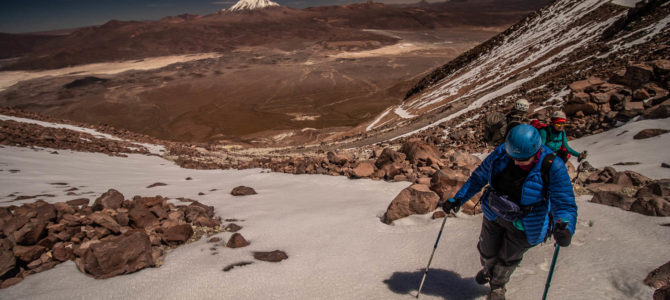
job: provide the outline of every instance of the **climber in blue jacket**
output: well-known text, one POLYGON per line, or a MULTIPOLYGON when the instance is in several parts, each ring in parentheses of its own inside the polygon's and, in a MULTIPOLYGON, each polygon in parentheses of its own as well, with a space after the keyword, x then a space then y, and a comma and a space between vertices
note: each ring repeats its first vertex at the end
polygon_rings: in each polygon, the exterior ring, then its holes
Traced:
POLYGON ((552 151, 542 144, 540 133, 532 125, 522 124, 513 128, 506 137, 506 141, 489 155, 474 172, 453 198, 443 202, 442 208, 447 212, 455 211, 485 186, 489 185, 481 199, 481 205, 484 216, 478 245, 483 269, 474 277, 479 284, 490 283, 491 290, 490 299, 504 299, 505 285, 528 249, 544 241, 549 233, 553 232, 554 239, 559 246, 568 246, 574 233, 577 216, 577 208, 571 183, 566 167, 560 159, 556 160, 552 151))

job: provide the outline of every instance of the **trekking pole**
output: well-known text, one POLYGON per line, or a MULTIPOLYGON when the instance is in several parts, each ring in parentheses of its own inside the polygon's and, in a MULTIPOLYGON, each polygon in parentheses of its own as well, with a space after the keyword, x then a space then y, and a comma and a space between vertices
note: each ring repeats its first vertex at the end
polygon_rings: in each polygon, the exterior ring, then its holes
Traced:
POLYGON ((554 252, 552 261, 547 280, 545 286, 544 293, 542 299, 545 300, 547 296, 553 274, 556 262, 560 247, 558 244, 555 244, 555 250, 554 252))
POLYGON ((439 233, 430 257, 429 261, 422 278, 416 298, 419 298, 423 285, 425 280, 431 263, 436 249, 445 225, 447 218, 446 214, 445 216, 441 226, 439 233))

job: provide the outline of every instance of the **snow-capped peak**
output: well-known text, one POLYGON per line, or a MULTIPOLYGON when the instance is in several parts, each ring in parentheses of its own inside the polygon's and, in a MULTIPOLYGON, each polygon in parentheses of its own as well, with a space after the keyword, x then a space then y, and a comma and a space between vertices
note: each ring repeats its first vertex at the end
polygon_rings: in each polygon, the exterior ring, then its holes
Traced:
POLYGON ((252 10, 275 6, 279 6, 279 4, 278 3, 267 0, 239 0, 238 2, 229 9, 229 11, 252 10))

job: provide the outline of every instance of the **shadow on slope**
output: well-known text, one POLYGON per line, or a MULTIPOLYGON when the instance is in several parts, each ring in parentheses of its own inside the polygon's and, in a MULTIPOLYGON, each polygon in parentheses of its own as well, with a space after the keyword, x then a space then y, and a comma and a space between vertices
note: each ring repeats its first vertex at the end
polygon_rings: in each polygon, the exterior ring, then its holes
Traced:
MULTIPOLYGON (((487 295, 489 291, 489 287, 478 285, 473 278, 462 278, 461 275, 452 271, 440 269, 430 269, 422 290, 422 294, 438 296, 443 297, 443 299, 463 299, 461 300, 474 299, 487 295)), ((383 281, 389 288, 392 291, 399 294, 410 294, 415 297, 424 272, 424 269, 414 272, 394 272, 390 278, 383 281)))

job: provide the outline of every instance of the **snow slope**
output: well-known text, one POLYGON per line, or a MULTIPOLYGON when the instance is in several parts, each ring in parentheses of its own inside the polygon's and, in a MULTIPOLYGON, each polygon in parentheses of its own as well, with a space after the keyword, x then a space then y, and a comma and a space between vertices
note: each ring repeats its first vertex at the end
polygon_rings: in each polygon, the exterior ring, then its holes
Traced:
MULTIPOLYGON (((102 154, 61 151, 57 156, 48 151, 3 146, 0 150, 0 205, 21 204, 4 195, 14 192, 25 195, 48 193, 56 196, 43 199, 50 202, 70 200, 82 196, 66 196, 64 190, 76 186, 92 200, 111 187, 120 190, 128 199, 134 195, 178 197, 188 197, 214 206, 219 217, 240 219, 241 233, 252 243, 249 247, 234 249, 218 247, 214 256, 205 239, 179 248, 168 254, 163 266, 105 280, 95 280, 80 273, 72 262, 62 264, 49 271, 30 276, 19 284, 0 291, 0 299, 334 299, 406 299, 414 297, 442 220, 430 220, 429 215, 404 218, 389 226, 380 222, 379 218, 390 202, 408 183, 393 183, 317 175, 293 175, 264 172, 260 170, 188 170, 155 156, 130 155, 126 158, 112 157, 102 154), (277 263, 254 261, 250 251, 268 251, 277 249, 286 251, 290 259, 277 263), (259 194, 240 198, 232 197, 228 192, 237 185, 252 186, 259 194), (224 266, 241 261, 255 262, 223 273, 224 266), (146 189, 153 182, 164 182, 166 186, 146 189), (69 186, 55 186, 53 182, 66 182, 69 186)), ((549 299, 650 299, 654 290, 641 283, 648 272, 669 260, 670 227, 660 225, 670 223, 670 217, 650 217, 588 202, 586 197, 578 199, 579 217, 573 245, 561 250, 549 295, 549 299)), ((480 267, 476 246, 482 216, 459 215, 448 220, 423 291, 422 299, 484 299, 488 289, 475 283, 473 277, 480 267)), ((553 250, 551 243, 531 248, 510 281, 508 293, 510 299, 537 299, 541 297, 553 250)), ((589 146, 593 163, 616 161, 616 151, 596 153, 594 146, 620 142, 619 149, 631 149, 640 143, 625 134, 617 137, 606 133, 597 144, 589 146)), ((666 136, 656 144, 646 144, 636 150, 640 157, 657 159, 655 147, 668 145, 666 136)), ((665 119, 662 124, 632 123, 619 128, 632 133, 642 126, 668 126, 665 119)), ((590 143, 586 138, 570 142, 576 148, 590 143)), ((225 242, 231 233, 219 233, 225 242)))
POLYGON ((252 10, 275 6, 279 6, 279 4, 275 2, 267 0, 239 0, 237 3, 227 10, 231 11, 252 10))

